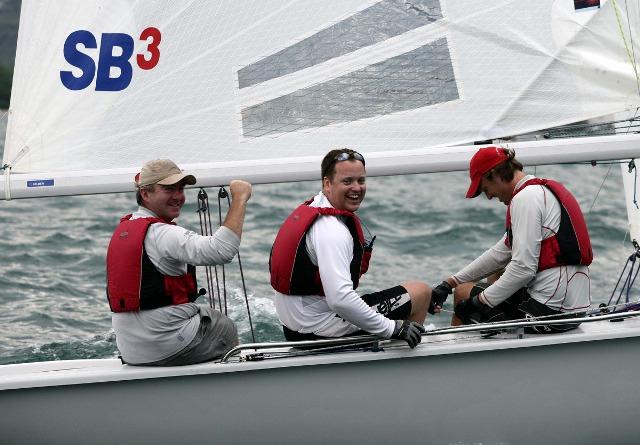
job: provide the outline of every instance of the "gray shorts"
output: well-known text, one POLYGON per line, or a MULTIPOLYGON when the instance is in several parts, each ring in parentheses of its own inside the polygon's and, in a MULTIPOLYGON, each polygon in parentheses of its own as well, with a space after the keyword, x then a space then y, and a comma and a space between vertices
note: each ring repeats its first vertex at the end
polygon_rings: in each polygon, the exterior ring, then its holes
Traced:
POLYGON ((213 309, 208 306, 201 305, 199 308, 201 318, 199 328, 193 340, 181 351, 168 358, 156 362, 144 364, 147 366, 179 366, 199 363, 209 361, 220 358, 227 352, 239 344, 237 329, 233 321, 218 311, 213 309))

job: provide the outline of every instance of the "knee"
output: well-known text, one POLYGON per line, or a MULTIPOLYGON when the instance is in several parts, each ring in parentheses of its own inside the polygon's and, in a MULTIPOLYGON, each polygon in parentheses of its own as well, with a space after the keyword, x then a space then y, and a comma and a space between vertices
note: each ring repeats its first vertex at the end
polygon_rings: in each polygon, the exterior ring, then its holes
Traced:
POLYGON ((455 287, 453 295, 454 295, 454 304, 469 298, 471 291, 475 283, 463 283, 455 287))
POLYGON ((431 289, 426 283, 419 281, 412 281, 401 284, 407 291, 412 300, 419 300, 427 302, 430 302, 431 296, 431 289))
POLYGON ((460 300, 464 299, 462 296, 463 292, 462 291, 459 287, 456 287, 454 290, 453 294, 454 298, 454 301, 457 302, 462 301, 460 300))
POLYGON ((218 328, 220 337, 226 342, 226 344, 233 347, 239 345, 239 339, 237 326, 233 320, 226 316, 222 315, 218 322, 219 324, 218 328))

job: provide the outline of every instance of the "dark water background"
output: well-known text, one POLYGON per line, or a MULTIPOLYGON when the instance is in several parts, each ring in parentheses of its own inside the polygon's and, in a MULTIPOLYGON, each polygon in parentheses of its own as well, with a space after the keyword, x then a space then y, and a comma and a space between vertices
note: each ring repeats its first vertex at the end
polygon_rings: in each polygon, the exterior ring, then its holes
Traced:
MULTIPOLYGON (((104 195, 0 201, 0 364, 66 359, 115 357, 117 353, 105 291, 105 254, 108 241, 119 217, 136 209, 134 193, 104 195)), ((472 200, 464 199, 469 177, 464 172, 369 178, 366 199, 359 214, 371 232, 378 236, 371 268, 362 281, 361 290, 365 292, 387 287, 408 279, 420 279, 434 285, 447 275, 455 272, 495 242, 503 232, 505 208, 501 203, 480 198, 472 200)), ((627 223, 619 165, 565 165, 530 168, 525 171, 563 181, 580 201, 592 236, 595 260, 591 268, 591 286, 594 305, 608 300, 624 263, 632 250, 625 238, 627 223)), ((320 181, 255 186, 248 208, 241 250, 241 258, 255 333, 257 341, 279 341, 282 337, 272 302, 267 265, 270 248, 280 223, 299 202, 317 193, 320 181)), ((229 314, 238 324, 243 343, 251 340, 237 259, 225 269, 229 314)), ((187 190, 187 201, 179 221, 181 225, 199 232, 199 220, 196 210, 196 190, 187 190)), ((450 314, 445 313, 426 319, 431 328, 448 325, 450 314)), ((209 192, 213 216, 217 220, 217 188, 209 192)), ((4 128, 0 128, 0 144, 4 143, 4 128)), ((204 283, 204 273, 199 271, 200 284, 204 283)), ((449 301, 445 309, 452 309, 449 301)))

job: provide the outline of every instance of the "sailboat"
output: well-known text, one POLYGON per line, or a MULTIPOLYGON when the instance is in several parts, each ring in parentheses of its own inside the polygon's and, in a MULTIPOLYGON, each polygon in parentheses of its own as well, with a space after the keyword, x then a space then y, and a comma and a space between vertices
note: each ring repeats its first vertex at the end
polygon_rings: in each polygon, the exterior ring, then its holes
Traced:
MULTIPOLYGON (((331 147, 355 147, 366 156, 368 176, 466 170, 479 141, 503 141, 526 166, 580 161, 631 160, 640 156, 640 135, 623 127, 609 135, 574 138, 517 140, 516 136, 618 113, 632 116, 640 105, 640 7, 636 0, 560 0, 479 2, 470 0, 249 0, 206 2, 63 0, 23 0, 0 190, 1 200, 131 191, 131 179, 145 160, 168 156, 197 177, 199 187, 220 186, 238 177, 258 184, 315 179, 320 159, 331 147)), ((559 335, 536 336, 523 333, 527 325, 549 323, 539 320, 429 330, 417 348, 368 336, 308 343, 244 344, 219 361, 181 367, 155 368, 127 366, 116 359, 50 361, 0 366, 0 430, 5 443, 256 443, 389 443, 408 440, 435 443, 624 443, 636 436, 634 421, 640 395, 634 384, 640 348, 640 313, 627 303, 589 312, 578 329, 559 335)), ((638 207, 628 204, 633 259, 640 239, 638 207)), ((636 170, 625 163, 622 170, 629 198, 637 192, 636 170)))

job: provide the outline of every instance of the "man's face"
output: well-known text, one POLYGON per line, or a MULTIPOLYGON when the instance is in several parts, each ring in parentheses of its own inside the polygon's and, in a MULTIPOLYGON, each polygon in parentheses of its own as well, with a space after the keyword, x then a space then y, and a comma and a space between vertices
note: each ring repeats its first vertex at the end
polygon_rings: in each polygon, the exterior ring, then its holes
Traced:
POLYGON ((328 176, 323 178, 323 192, 333 207, 339 210, 345 210, 354 212, 358 209, 366 194, 366 173, 363 163, 357 160, 347 160, 345 161, 338 161, 335 165, 335 173, 331 181, 328 176))
POLYGON ((490 200, 496 197, 505 205, 509 205, 510 202, 513 196, 513 187, 510 182, 503 181, 503 180, 495 174, 491 180, 489 180, 485 177, 482 178, 480 185, 480 189, 486 196, 490 200))
POLYGON ((173 185, 154 185, 153 190, 141 190, 141 195, 146 208, 152 211, 160 218, 169 222, 173 220, 179 216, 181 209, 185 202, 184 185, 183 181, 173 185))

